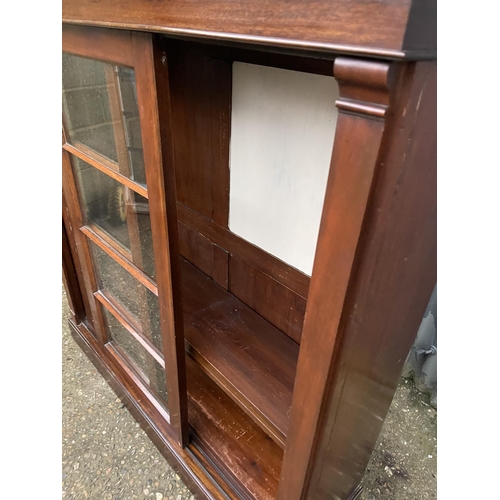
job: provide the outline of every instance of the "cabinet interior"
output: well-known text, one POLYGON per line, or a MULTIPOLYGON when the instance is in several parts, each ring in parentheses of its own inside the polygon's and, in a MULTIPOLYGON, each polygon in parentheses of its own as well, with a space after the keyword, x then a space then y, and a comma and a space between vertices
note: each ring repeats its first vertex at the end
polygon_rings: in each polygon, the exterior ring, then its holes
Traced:
MULTIPOLYGON (((236 151, 233 136, 233 61, 237 61, 238 79, 241 67, 249 73, 248 63, 256 64, 256 83, 263 72, 269 80, 269 71, 291 73, 292 69, 273 69, 273 63, 282 63, 279 57, 262 59, 249 52, 230 52, 207 46, 171 41, 166 44, 173 130, 184 334, 186 344, 189 421, 192 434, 208 456, 230 479, 231 484, 246 498, 275 498, 287 434, 294 382, 308 291, 310 276, 242 237, 230 228, 230 212, 238 203, 231 199, 236 158, 246 154, 236 151)), ((335 123, 330 124, 328 142, 322 152, 323 171, 316 182, 320 184, 316 212, 310 219, 316 239, 333 140, 335 123)), ((279 133, 289 110, 296 102, 287 102, 280 109, 260 118, 279 133)), ((301 107, 311 107, 312 120, 322 112, 327 122, 336 120, 334 99, 322 106, 305 101, 301 107)), ((240 102, 237 146, 250 148, 243 135, 248 127, 244 120, 260 119, 259 115, 244 117, 245 102, 240 102)), ((324 84, 324 75, 294 72, 307 96, 303 81, 324 84)), ((330 77, 334 85, 326 89, 328 98, 334 97, 336 81, 330 77)), ((285 172, 288 166, 282 157, 277 169, 285 172)), ((252 223, 265 229, 266 221, 257 219, 252 223)), ((305 167, 316 168, 313 158, 305 167)), ((288 202, 293 204, 293 193, 291 189, 288 202)), ((307 113, 298 106, 296 113, 307 113)), ((294 61, 284 58, 292 68, 294 61)), ((278 83, 269 92, 279 90, 278 83)), ((271 180, 262 177, 262 184, 271 180)), ((266 80, 260 84, 266 90, 266 80)))

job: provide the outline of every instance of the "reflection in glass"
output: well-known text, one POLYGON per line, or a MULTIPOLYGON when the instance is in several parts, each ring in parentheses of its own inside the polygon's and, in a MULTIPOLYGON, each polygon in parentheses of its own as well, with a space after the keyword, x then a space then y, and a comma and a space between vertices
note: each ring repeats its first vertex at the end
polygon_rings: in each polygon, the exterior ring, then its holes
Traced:
POLYGON ((133 69, 109 64, 99 61, 69 54, 63 52, 63 111, 68 141, 76 146, 80 143, 115 162, 118 162, 118 170, 124 175, 142 184, 146 184, 141 134, 134 73, 133 69))
POLYGON ((114 240, 130 251, 132 262, 147 274, 153 278, 155 277, 155 269, 148 202, 149 201, 77 157, 72 156, 75 176, 86 223, 96 225, 114 240))
POLYGON ((145 287, 96 245, 90 242, 100 289, 126 310, 137 324, 137 329, 146 337, 150 339, 160 352, 163 352, 160 324, 158 297, 145 287))
POLYGON ((166 375, 165 371, 161 366, 143 347, 125 328, 121 325, 117 319, 104 308, 102 308, 105 318, 109 338, 117 344, 125 356, 127 360, 143 380, 156 394, 164 404, 168 404, 168 397, 166 385, 166 375))

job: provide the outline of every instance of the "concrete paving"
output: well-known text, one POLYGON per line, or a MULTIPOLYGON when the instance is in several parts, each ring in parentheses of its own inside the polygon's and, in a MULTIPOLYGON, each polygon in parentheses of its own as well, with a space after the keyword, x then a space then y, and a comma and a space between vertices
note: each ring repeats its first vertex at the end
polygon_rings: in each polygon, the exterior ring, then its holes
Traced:
MULTIPOLYGON (((69 311, 64 290, 62 304, 63 395, 62 476, 62 497, 66 500, 90 499, 95 500, 194 500, 194 497, 165 460, 71 337, 67 323, 69 311)), ((436 470, 437 458, 436 425, 437 413, 426 397, 417 391, 411 381, 402 378, 363 482, 364 490, 361 499, 415 500, 436 499, 436 470)))

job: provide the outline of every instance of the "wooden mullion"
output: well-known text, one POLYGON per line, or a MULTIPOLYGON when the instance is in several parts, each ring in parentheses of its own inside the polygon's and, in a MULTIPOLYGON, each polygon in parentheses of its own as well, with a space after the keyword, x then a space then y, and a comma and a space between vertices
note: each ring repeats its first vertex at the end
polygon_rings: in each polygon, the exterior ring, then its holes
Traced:
POLYGON ((109 302, 118 312, 133 329, 143 336, 143 331, 141 326, 137 319, 125 308, 125 306, 121 305, 118 300, 114 298, 112 294, 105 288, 95 292, 100 296, 97 297, 100 302, 105 301, 109 302))
POLYGON ((101 345, 104 345, 107 341, 104 319, 93 295, 98 289, 96 274, 92 257, 88 242, 78 230, 84 223, 81 211, 79 198, 69 153, 63 150, 62 155, 63 177, 62 175, 64 193, 67 204, 69 219, 74 240, 77 254, 79 258, 82 270, 83 286, 86 296, 93 327, 101 345))
POLYGON ((147 199, 148 199, 148 193, 147 188, 139 184, 120 173, 118 164, 85 146, 81 143, 75 143, 71 144, 67 143, 63 145, 63 149, 64 149, 91 165, 110 177, 147 199))
POLYGON ((113 315, 119 322, 164 369, 165 367, 165 362, 163 356, 153 343, 146 337, 142 333, 137 327, 138 326, 135 322, 127 311, 110 297, 101 291, 98 291, 93 294, 99 302, 107 309, 109 313, 113 315))
POLYGON ((133 33, 134 59, 140 124, 148 124, 148 131, 141 130, 147 183, 150 195, 150 213, 158 291, 162 336, 166 368, 166 381, 169 398, 169 408, 173 430, 178 442, 183 446, 188 443, 188 421, 186 375, 180 278, 175 191, 175 184, 171 130, 170 102, 166 55, 157 49, 154 54, 151 34, 133 33), (157 85, 156 78, 160 79, 157 86, 163 90, 159 96, 156 91, 157 85), (160 132, 160 122, 163 128, 160 132))
POLYGON ((101 228, 101 227, 95 224, 90 221, 87 221, 86 226, 90 229, 110 246, 114 248, 117 252, 123 255, 127 260, 133 261, 131 251, 127 248, 118 242, 101 228))
POLYGON ((151 278, 136 266, 114 247, 102 238, 88 226, 83 226, 79 230, 86 236, 110 257, 114 260, 121 266, 124 268, 142 284, 147 287, 150 291, 156 295, 158 295, 158 288, 151 278))

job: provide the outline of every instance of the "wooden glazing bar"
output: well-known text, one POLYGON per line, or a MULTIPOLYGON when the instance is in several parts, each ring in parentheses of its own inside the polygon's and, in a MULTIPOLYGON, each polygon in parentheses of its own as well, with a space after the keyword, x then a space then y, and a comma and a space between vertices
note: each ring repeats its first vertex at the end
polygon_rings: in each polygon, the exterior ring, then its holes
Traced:
POLYGON ((97 299, 120 323, 164 369, 165 367, 165 362, 162 354, 150 340, 142 334, 141 328, 126 310, 109 296, 101 291, 99 291, 93 294, 97 299))
POLYGON ((62 146, 65 150, 73 154, 123 185, 147 199, 148 197, 148 193, 147 188, 131 180, 127 177, 119 172, 119 166, 118 164, 94 151, 81 143, 75 143, 71 144, 67 143, 62 146))
POLYGON ((130 250, 118 242, 107 233, 95 224, 89 221, 85 226, 91 230, 99 237, 106 242, 106 244, 115 249, 116 252, 122 254, 124 258, 125 258, 132 262, 132 254, 130 250))
POLYGON ((120 252, 97 234, 90 226, 83 226, 79 230, 86 236, 109 256, 124 268, 135 278, 142 284, 147 287, 150 291, 156 295, 158 295, 158 289, 155 283, 142 271, 131 262, 120 252))
POLYGON ((136 387, 145 395, 164 420, 170 423, 170 414, 158 400, 160 398, 154 394, 149 386, 136 374, 134 369, 129 366, 128 357, 116 343, 113 341, 105 345, 105 348, 126 373, 136 387))

